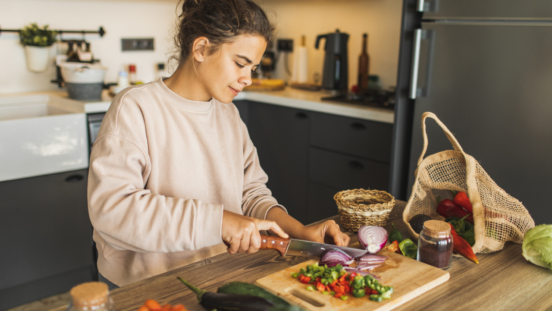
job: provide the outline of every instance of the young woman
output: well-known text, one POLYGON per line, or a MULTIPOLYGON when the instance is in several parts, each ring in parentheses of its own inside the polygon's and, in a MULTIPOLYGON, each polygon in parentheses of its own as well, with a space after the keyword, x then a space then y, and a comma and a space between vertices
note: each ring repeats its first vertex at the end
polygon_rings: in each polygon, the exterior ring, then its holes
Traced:
POLYGON ((272 39, 273 29, 262 9, 251 0, 186 0, 183 4, 179 32, 175 40, 180 51, 178 68, 171 77, 126 89, 115 97, 106 115, 91 154, 88 193, 89 212, 97 245, 100 279, 113 287, 126 285, 154 275, 222 253, 257 252, 260 246, 260 230, 267 230, 280 236, 323 242, 325 237, 331 237, 336 245, 347 246, 350 238, 341 232, 336 222, 328 221, 316 226, 306 227, 286 213, 286 209, 279 204, 265 185, 268 179, 260 165, 256 150, 232 100, 245 87, 251 84, 251 71, 258 67, 267 44, 272 39))

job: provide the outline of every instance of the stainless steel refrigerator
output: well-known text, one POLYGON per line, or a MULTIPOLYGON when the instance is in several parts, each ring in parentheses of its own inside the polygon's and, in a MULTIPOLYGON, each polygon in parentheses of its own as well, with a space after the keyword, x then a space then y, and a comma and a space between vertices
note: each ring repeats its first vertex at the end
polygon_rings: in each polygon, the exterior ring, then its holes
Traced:
MULTIPOLYGON (((466 152, 476 158, 498 185, 525 205, 537 224, 552 222, 552 0, 404 0, 396 105, 390 191, 398 198, 408 200, 414 180, 414 171, 423 146, 420 118, 424 111, 434 112, 454 134, 466 152)), ((442 131, 434 122, 428 121, 429 146, 427 155, 452 148, 442 131)))

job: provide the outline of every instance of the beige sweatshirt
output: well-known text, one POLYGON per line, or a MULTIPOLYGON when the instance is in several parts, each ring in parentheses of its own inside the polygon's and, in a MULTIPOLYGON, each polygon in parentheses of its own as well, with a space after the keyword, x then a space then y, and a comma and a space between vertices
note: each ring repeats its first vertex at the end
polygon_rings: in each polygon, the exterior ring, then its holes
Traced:
POLYGON ((222 243, 221 234, 223 209, 255 218, 265 219, 270 208, 278 204, 265 184, 268 178, 260 165, 256 150, 235 106, 217 101, 201 102, 184 99, 169 89, 161 79, 154 82, 126 89, 115 97, 103 121, 91 154, 88 185, 88 207, 99 255, 98 268, 102 275, 117 285, 122 286, 225 252, 227 247, 222 243))

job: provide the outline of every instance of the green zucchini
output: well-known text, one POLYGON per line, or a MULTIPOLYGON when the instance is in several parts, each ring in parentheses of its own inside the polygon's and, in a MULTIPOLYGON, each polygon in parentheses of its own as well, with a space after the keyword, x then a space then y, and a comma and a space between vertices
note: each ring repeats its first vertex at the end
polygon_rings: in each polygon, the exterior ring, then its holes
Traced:
POLYGON ((217 292, 220 293, 234 294, 251 295, 259 297, 264 298, 271 302, 276 306, 289 307, 290 305, 288 302, 277 296, 258 286, 249 283, 241 282, 232 282, 224 285, 218 288, 217 292))

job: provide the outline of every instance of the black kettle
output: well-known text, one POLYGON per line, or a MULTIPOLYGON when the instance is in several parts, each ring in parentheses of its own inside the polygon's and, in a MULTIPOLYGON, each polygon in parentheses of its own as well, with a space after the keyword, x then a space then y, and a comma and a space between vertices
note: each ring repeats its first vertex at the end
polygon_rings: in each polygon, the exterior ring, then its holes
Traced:
POLYGON ((347 33, 341 33, 338 28, 335 33, 333 33, 318 35, 315 44, 315 48, 318 49, 320 40, 324 37, 326 40, 324 49, 325 53, 322 82, 322 88, 328 90, 337 90, 346 93, 348 89, 348 51, 347 47, 349 36, 347 33))

